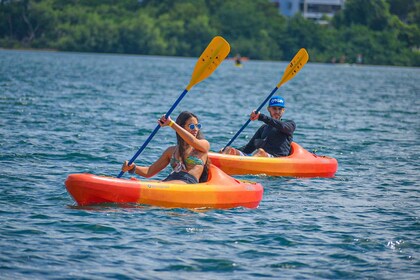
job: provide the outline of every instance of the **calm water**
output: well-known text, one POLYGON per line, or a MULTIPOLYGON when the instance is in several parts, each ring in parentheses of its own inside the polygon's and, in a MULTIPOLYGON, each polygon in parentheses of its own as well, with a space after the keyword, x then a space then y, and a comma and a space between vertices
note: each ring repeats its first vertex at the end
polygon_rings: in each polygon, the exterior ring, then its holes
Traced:
MULTIPOLYGON (((420 272, 420 213, 419 154, 420 68, 404 68, 307 64, 301 72, 278 91, 286 98, 286 118, 295 120, 298 125, 294 140, 308 150, 337 158, 340 167, 334 179, 307 179, 246 176, 241 178, 258 181, 266 188, 259 209, 214 210, 199 212, 183 209, 166 209, 146 206, 130 207, 107 206, 79 208, 63 187, 67 174, 84 172, 116 176, 123 161, 132 157, 154 129, 158 117, 167 111, 188 84, 196 59, 57 53, 0 51, 0 279, 250 279, 418 279, 420 272)), ((260 104, 280 80, 287 63, 250 61, 241 69, 226 61, 213 75, 190 91, 174 112, 173 117, 183 110, 191 110, 199 116, 206 136, 215 151, 222 148, 246 120, 249 112, 260 104)), ((175 135, 168 129, 161 129, 136 162, 146 164, 153 162, 167 146, 175 142, 175 135)), ((243 145, 260 124, 253 121, 233 144, 243 145)), ((162 178, 168 174, 167 170, 156 178, 162 178)))

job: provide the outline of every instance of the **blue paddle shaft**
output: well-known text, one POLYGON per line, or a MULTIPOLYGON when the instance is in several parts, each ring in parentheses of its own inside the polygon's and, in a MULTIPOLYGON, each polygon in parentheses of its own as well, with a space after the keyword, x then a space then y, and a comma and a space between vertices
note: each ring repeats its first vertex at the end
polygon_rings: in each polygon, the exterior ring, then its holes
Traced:
MULTIPOLYGON (((131 165, 142 152, 146 147, 148 144, 152 139, 156 133, 157 133, 161 126, 159 125, 157 125, 153 132, 151 134, 145 142, 136 153, 130 160, 127 165, 131 165)), ((165 115, 166 118, 168 118, 173 111, 180 102, 184 96, 185 96, 188 91, 186 88, 181 95, 180 95, 176 101, 165 115)), ((117 178, 121 178, 121 176, 126 172, 121 171, 117 177, 117 178)))
MULTIPOLYGON (((250 120, 249 118, 241 128, 228 143, 223 149, 224 150, 233 143, 233 142, 245 128, 250 122, 250 120)), ((278 89, 278 87, 275 87, 272 91, 263 102, 256 110, 256 112, 259 112, 261 110, 265 103, 269 102, 268 101, 278 89)))

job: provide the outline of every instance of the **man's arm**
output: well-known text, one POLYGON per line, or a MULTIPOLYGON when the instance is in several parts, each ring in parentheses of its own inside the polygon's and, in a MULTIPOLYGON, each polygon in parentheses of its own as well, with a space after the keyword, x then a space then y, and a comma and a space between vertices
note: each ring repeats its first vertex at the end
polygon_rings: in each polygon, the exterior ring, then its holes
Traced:
POLYGON ((274 119, 261 113, 259 114, 258 120, 263 122, 270 126, 274 127, 283 133, 287 134, 288 135, 292 135, 296 128, 296 125, 294 121, 290 120, 283 121, 274 119))

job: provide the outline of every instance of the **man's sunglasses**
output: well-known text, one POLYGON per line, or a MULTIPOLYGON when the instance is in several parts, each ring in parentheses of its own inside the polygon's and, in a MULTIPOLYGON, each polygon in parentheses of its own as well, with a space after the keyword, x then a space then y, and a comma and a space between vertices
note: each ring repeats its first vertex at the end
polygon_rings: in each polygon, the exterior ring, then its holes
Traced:
POLYGON ((197 124, 189 124, 189 126, 188 126, 190 130, 194 130, 196 127, 199 131, 202 127, 203 126, 199 123, 197 124))

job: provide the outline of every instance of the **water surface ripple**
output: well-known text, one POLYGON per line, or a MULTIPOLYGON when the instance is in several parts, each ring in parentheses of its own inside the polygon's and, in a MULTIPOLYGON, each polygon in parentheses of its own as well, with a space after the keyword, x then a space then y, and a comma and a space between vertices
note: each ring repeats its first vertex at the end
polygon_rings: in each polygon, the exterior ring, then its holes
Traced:
MULTIPOLYGON (((140 205, 109 205, 79 208, 65 190, 64 182, 68 174, 85 172, 116 176, 123 161, 130 158, 144 142, 156 125, 156 119, 167 111, 188 84, 196 58, 182 58, 19 51, 1 50, 0 55, 0 153, 0 278, 9 279, 339 279, 417 279, 420 274, 419 169, 420 144, 419 139, 420 68, 408 68, 313 64, 309 62, 300 73, 279 90, 287 102, 286 117, 298 123, 294 140, 308 150, 338 158, 339 170, 333 179, 280 178, 263 176, 239 176, 264 184, 264 197, 258 209, 242 209, 199 211, 160 208, 140 205)), ((211 77, 191 89, 174 112, 175 117, 181 110, 190 110, 197 114, 213 150, 221 149, 246 120, 249 112, 260 104, 280 80, 287 62, 248 61, 243 68, 234 67, 232 61, 225 61, 211 77)), ((161 129, 136 162, 150 165, 175 138, 170 129, 161 129)), ((233 144, 241 145, 247 141, 260 124, 252 122, 233 144)), ((161 179, 170 172, 166 170, 156 178, 161 179)))

